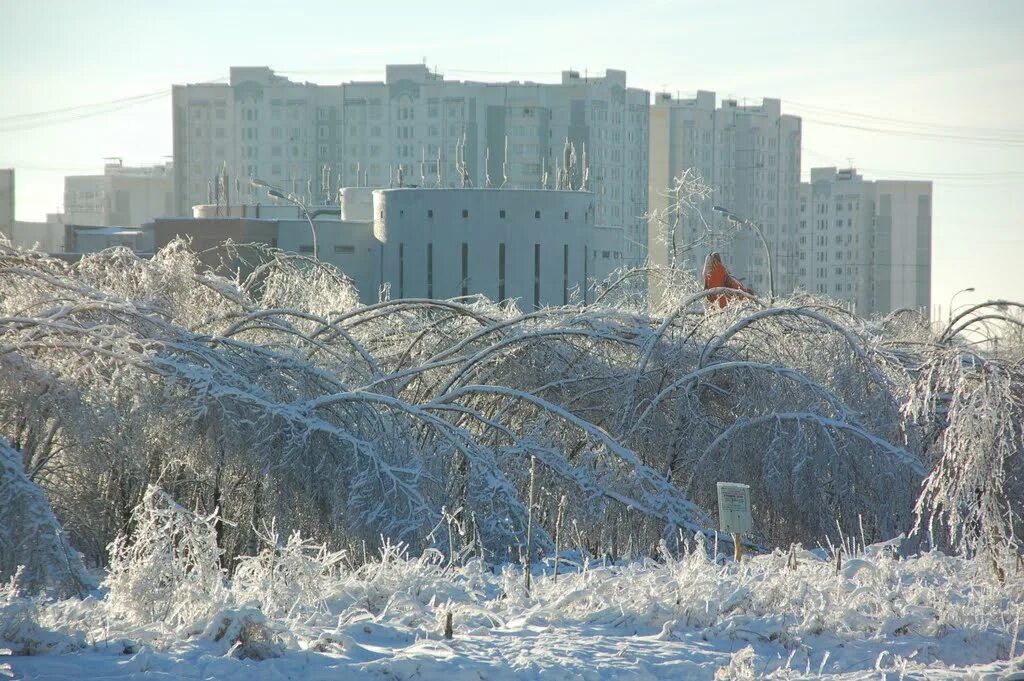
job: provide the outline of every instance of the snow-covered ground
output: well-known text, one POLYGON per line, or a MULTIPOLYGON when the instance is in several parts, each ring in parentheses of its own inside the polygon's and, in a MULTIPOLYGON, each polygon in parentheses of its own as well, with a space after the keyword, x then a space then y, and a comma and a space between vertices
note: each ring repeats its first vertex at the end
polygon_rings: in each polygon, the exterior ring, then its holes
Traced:
MULTIPOLYGON (((448 567, 438 553, 410 559, 395 548, 357 570, 344 569, 326 553, 305 551, 285 551, 224 587, 216 603, 165 602, 134 585, 136 598, 168 606, 186 620, 173 627, 168 620, 143 623, 123 600, 125 583, 108 582, 109 591, 97 598, 34 605, 40 629, 28 637, 31 602, 14 598, 0 599, 0 618, 11 624, 21 615, 23 640, 0 643, 13 651, 32 638, 38 656, 13 656, 0 663, 0 673, 26 679, 323 679, 356 678, 411 679, 605 679, 820 678, 995 679, 1024 678, 1024 642, 1017 639, 1024 602, 1024 575, 1014 570, 1000 584, 987 561, 969 561, 934 552, 902 560, 890 555, 888 547, 870 546, 840 564, 820 551, 774 552, 737 563, 721 559, 714 563, 698 548, 679 558, 617 565, 565 565, 556 580, 549 565, 536 567, 530 595, 525 592, 522 572, 511 566, 493 570, 474 560, 461 567, 448 567), (445 615, 452 611, 453 639, 443 639, 445 615)), ((7 627, 5 637, 17 636, 19 627, 7 627)))

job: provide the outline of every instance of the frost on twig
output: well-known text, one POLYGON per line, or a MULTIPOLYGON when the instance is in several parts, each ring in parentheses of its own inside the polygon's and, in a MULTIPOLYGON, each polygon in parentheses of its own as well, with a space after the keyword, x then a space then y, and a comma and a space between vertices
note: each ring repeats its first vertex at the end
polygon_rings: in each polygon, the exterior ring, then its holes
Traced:
POLYGON ((530 459, 535 459, 534 541, 539 554, 550 554, 559 517, 577 550, 616 557, 655 553, 662 541, 714 527, 714 481, 737 480, 751 484, 759 544, 818 543, 862 534, 870 542, 910 531, 917 515, 938 541, 970 549, 977 537, 1006 548, 1020 532, 1020 371, 1006 346, 998 359, 964 351, 910 317, 861 320, 830 300, 799 294, 771 302, 740 295, 725 309, 705 306, 706 293, 680 268, 625 271, 584 304, 525 312, 475 296, 452 300, 388 300, 361 306, 350 279, 328 265, 268 248, 228 244, 199 255, 177 241, 148 261, 121 249, 90 255, 74 265, 10 248, 0 252, 0 432, 18 447, 29 477, 43 486, 76 545, 96 564, 107 561, 105 547, 119 536, 115 563, 146 542, 147 527, 174 519, 177 507, 207 520, 212 570, 243 570, 242 556, 266 555, 264 527, 314 543, 291 548, 288 569, 304 570, 298 556, 315 544, 357 563, 387 540, 447 554, 446 564, 520 557, 526 550, 530 459), (643 282, 661 286, 656 307, 646 305, 643 282))

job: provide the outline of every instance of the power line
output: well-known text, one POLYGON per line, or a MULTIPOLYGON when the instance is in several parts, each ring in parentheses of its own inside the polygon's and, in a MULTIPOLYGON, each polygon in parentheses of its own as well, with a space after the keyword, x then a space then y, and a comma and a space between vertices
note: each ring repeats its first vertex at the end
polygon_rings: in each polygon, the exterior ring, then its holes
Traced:
MULTIPOLYGON (((170 94, 169 87, 160 90, 89 104, 66 107, 45 111, 12 115, 0 118, 0 132, 14 132, 64 124, 92 117, 104 115, 137 105, 162 99, 170 94)), ((197 85, 212 84, 225 81, 228 77, 222 77, 197 83, 197 85)))
POLYGON ((880 128, 871 126, 809 118, 803 118, 806 122, 833 127, 858 130, 883 134, 937 141, 949 141, 980 144, 993 144, 1015 146, 1024 146, 1024 138, 1020 139, 973 136, 954 134, 880 128))
POLYGON ((929 128, 942 129, 950 131, 974 132, 989 135, 1003 135, 1007 134, 1024 138, 1024 129, 1015 129, 943 124, 887 117, 819 106, 803 104, 790 100, 780 100, 797 107, 853 118, 858 118, 896 124, 929 128))
POLYGON ((78 105, 45 111, 20 114, 2 117, 0 117, 0 125, 23 119, 35 119, 54 115, 72 113, 80 111, 124 103, 129 103, 137 100, 141 100, 167 94, 166 88, 157 91, 89 104, 78 105))

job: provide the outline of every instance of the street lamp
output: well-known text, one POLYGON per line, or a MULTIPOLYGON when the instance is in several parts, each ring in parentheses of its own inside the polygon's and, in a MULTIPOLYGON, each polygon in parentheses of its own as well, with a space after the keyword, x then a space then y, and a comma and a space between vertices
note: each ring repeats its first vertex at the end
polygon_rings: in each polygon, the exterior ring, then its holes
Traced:
POLYGON ((318 259, 318 243, 316 230, 310 214, 303 202, 291 193, 287 193, 282 189, 257 178, 252 178, 250 181, 253 186, 266 189, 268 195, 288 202, 298 207, 308 222, 312 234, 313 244, 313 255, 314 259, 318 259))
POLYGON ((948 317, 947 321, 951 323, 953 312, 953 303, 956 297, 962 293, 975 291, 975 287, 969 287, 958 291, 954 293, 950 300, 950 304, 948 313, 948 317))
POLYGON ((773 267, 771 254, 767 243, 759 226, 754 222, 746 218, 744 218, 721 206, 715 205, 712 210, 723 214, 728 220, 737 224, 745 225, 752 229, 758 237, 764 249, 767 261, 768 270, 769 302, 774 299, 773 267))

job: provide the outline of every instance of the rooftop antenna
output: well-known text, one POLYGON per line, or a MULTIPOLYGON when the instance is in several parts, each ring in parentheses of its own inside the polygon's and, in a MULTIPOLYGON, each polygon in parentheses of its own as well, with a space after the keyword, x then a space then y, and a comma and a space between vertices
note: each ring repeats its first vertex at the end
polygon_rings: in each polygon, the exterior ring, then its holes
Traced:
POLYGON ((485 148, 485 187, 492 188, 492 184, 490 174, 490 147, 485 148))
POLYGON ((226 161, 222 167, 222 183, 223 181, 222 192, 224 198, 226 213, 230 213, 230 184, 227 170, 226 161))
POLYGON ((404 186, 404 176, 405 172, 404 168, 404 164, 399 164, 397 171, 397 179, 398 187, 400 188, 404 186))
POLYGON ((570 157, 569 155, 570 165, 567 172, 568 185, 566 189, 571 190, 576 189, 573 185, 577 178, 578 170, 577 156, 574 144, 575 143, 569 142, 570 157))
POLYGON ((504 158, 502 164, 502 182, 501 187, 505 187, 508 181, 508 137, 506 134, 504 141, 504 158))
POLYGON ((568 170, 570 162, 570 145, 569 138, 566 136, 563 148, 562 163, 561 170, 559 174, 556 189, 561 190, 566 190, 568 187, 568 170))
POLYGON ((541 180, 541 189, 545 189, 545 190, 549 188, 549 175, 548 171, 546 167, 546 157, 542 157, 541 180))
POLYGON ((356 162, 356 185, 354 186, 360 187, 361 185, 362 175, 361 162, 356 162))
POLYGON ((460 175, 461 185, 464 188, 473 186, 466 166, 465 159, 466 132, 464 132, 461 140, 461 144, 457 144, 457 167, 460 175))
POLYGON ((579 189, 582 191, 588 191, 589 181, 589 169, 586 148, 586 144, 584 141, 582 153, 582 177, 579 189))
POLYGON ((441 187, 443 182, 442 173, 442 166, 443 160, 442 149, 440 145, 439 145, 437 153, 436 180, 436 186, 441 187))
POLYGON ((425 146, 421 145, 421 160, 419 165, 420 167, 420 187, 426 187, 425 166, 426 163, 425 158, 425 146))

